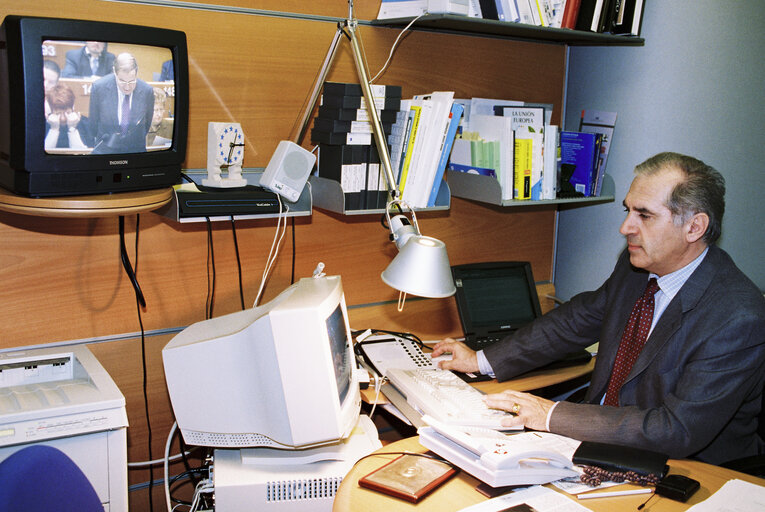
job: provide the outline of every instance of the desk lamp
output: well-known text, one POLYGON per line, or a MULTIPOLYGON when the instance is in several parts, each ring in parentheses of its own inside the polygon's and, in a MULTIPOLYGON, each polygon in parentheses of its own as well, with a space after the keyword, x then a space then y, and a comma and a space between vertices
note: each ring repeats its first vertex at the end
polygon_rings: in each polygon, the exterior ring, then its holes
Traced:
POLYGON ((445 244, 439 240, 421 234, 413 208, 399 198, 400 194, 393 175, 388 147, 369 83, 367 69, 357 32, 358 26, 353 7, 353 0, 349 0, 349 18, 338 24, 338 28, 321 68, 302 118, 300 128, 294 139, 297 144, 304 138, 310 118, 336 52, 341 35, 350 41, 354 63, 369 117, 390 197, 385 212, 391 237, 400 252, 382 273, 381 278, 388 285, 399 291, 399 310, 402 309, 406 294, 435 298, 441 298, 453 295, 455 291, 445 244), (403 214, 404 208, 411 210, 412 223, 403 214), (390 217, 391 207, 396 207, 401 213, 390 217))

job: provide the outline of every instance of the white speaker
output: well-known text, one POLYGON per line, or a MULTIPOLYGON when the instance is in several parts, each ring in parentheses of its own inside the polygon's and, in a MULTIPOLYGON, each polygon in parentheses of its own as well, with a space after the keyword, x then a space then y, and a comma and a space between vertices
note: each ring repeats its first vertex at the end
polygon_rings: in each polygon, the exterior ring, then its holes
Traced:
POLYGON ((291 202, 297 201, 316 161, 316 157, 313 153, 290 141, 280 141, 273 155, 260 179, 260 186, 275 192, 291 202))

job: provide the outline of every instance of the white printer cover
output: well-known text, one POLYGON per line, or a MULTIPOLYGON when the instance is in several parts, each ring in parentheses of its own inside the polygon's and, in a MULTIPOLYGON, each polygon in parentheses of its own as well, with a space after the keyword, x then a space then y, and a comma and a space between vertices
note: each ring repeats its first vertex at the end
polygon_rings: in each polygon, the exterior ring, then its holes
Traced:
POLYGON ((124 397, 109 375, 85 345, 75 345, 66 347, 22 350, 0 353, 0 447, 86 433, 127 427, 124 397))

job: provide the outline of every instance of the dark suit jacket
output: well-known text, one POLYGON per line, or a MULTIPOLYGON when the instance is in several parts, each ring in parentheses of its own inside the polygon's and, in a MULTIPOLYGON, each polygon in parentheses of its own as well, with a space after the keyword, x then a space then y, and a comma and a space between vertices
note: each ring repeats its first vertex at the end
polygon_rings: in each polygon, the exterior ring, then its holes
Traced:
POLYGON ((619 394, 621 408, 598 405, 606 389, 622 333, 633 305, 645 287, 648 273, 631 268, 626 250, 621 256, 611 276, 597 291, 582 293, 501 343, 486 348, 484 353, 501 381, 556 359, 561 353, 572 352, 599 340, 598 357, 584 404, 560 402, 550 417, 550 431, 577 439, 635 446, 664 452, 674 458, 692 457, 715 464, 745 456, 765 453, 765 444, 756 433, 765 379, 765 300, 761 292, 735 265, 727 253, 713 245, 704 259, 662 314, 619 394))
MULTIPOLYGON (((90 63, 90 59, 85 50, 85 46, 79 49, 67 51, 65 65, 61 75, 64 78, 74 78, 91 77, 93 74, 90 63)), ((96 76, 104 76, 112 72, 115 58, 114 54, 104 51, 99 58, 99 63, 96 76)))
POLYGON ((90 96, 89 117, 94 138, 94 154, 114 153, 127 153, 142 152, 146 150, 146 136, 150 127, 153 114, 154 94, 152 87, 138 78, 131 104, 129 130, 126 136, 121 135, 117 112, 118 106, 118 90, 114 74, 109 74, 93 83, 90 96))

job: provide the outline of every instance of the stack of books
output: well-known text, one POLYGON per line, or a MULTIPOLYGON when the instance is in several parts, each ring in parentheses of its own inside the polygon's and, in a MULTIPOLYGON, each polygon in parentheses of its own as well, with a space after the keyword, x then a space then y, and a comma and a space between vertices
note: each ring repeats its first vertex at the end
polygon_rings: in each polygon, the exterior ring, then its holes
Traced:
POLYGON ((411 207, 422 208, 435 206, 437 197, 460 123, 464 107, 461 103, 454 102, 454 93, 441 91, 417 96, 401 101, 401 109, 390 138, 392 167, 402 199, 411 207))
MULTIPOLYGON (((380 169, 380 161, 361 88, 358 83, 326 82, 323 87, 321 103, 311 131, 311 141, 318 146, 318 176, 339 182, 343 192, 346 210, 373 209, 384 208, 387 197, 387 183, 380 169)), ((371 85, 375 105, 385 134, 390 135, 401 104, 402 86, 371 85)))
POLYGON ((562 28, 604 33, 639 36, 641 28, 644 0, 382 0, 377 19, 388 19, 414 17, 429 14, 454 14, 513 23, 518 23, 555 28, 562 28))
POLYGON ((464 102, 469 113, 465 122, 465 127, 454 144, 448 170, 496 177, 500 184, 502 200, 533 200, 556 199, 559 128, 550 124, 553 106, 544 104, 529 104, 521 101, 474 98, 460 101, 464 102))

